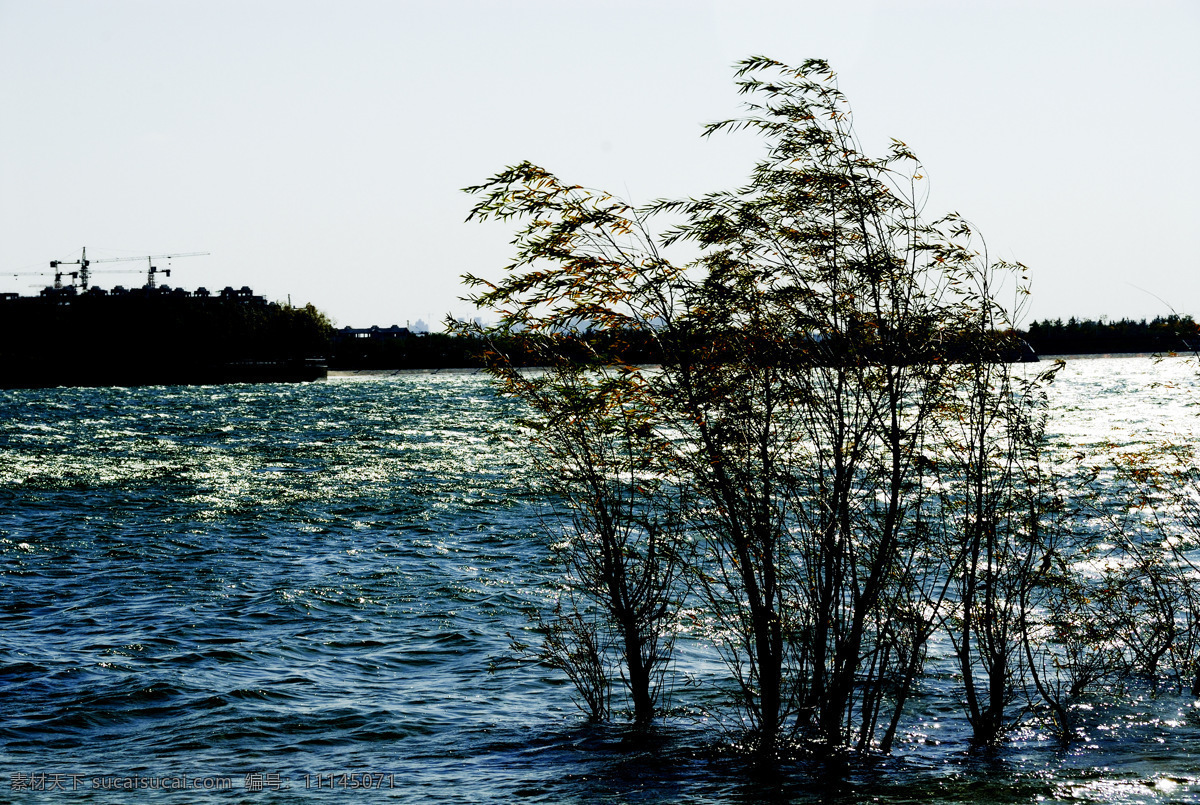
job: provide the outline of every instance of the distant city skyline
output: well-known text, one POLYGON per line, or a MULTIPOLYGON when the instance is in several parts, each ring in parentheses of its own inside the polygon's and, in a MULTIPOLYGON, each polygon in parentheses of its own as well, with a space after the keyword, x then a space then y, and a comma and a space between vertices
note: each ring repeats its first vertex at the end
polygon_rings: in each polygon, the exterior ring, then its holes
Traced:
MULTIPOLYGON (((164 282, 189 289, 248 286, 272 300, 314 304, 342 327, 439 325, 444 316, 475 318, 458 277, 467 272, 497 278, 510 257, 510 227, 464 223, 472 200, 460 190, 527 158, 568 181, 610 191, 637 204, 738 186, 762 151, 753 136, 699 137, 704 123, 741 113, 731 74, 736 60, 760 53, 790 64, 821 56, 837 70, 866 150, 881 154, 891 136, 904 141, 924 160, 930 179, 929 214, 958 210, 986 237, 990 256, 1029 265, 1034 291, 1024 319, 1152 317, 1176 312, 1200 317, 1200 260, 1190 242, 1200 217, 1200 172, 1194 145, 1200 120, 1200 5, 1193 2, 845 2, 612 2, 603 5, 532 0, 452 2, 214 0, 149 3, 136 0, 0 0, 0 292, 34 293, 51 260, 74 260, 85 245, 91 259, 202 251, 212 254, 173 261, 164 282)), ((145 279, 133 274, 95 274, 94 285, 140 285, 145 279)))

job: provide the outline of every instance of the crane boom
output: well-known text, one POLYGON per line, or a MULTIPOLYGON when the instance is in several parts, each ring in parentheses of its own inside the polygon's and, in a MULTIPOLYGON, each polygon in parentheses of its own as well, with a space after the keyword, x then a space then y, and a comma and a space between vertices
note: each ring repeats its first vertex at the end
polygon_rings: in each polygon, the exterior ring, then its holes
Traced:
POLYGON ((141 260, 170 259, 179 257, 202 256, 206 256, 210 254, 209 252, 194 252, 182 253, 177 252, 173 253, 132 257, 121 257, 97 259, 88 261, 92 263, 102 263, 126 261, 141 260))

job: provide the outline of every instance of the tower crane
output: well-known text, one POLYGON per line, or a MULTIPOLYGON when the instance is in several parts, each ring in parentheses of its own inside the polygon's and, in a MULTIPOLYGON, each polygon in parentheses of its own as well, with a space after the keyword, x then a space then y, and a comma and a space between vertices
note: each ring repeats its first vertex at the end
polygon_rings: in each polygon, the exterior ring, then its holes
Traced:
MULTIPOLYGON (((68 261, 55 260, 50 262, 50 267, 55 270, 61 265, 80 265, 78 274, 82 290, 88 290, 90 274, 88 267, 92 264, 129 261, 136 260, 147 260, 149 265, 147 276, 147 287, 155 287, 155 276, 160 270, 153 265, 153 261, 157 259, 171 259, 180 257, 203 256, 211 253, 205 252, 173 253, 147 256, 106 258, 90 260, 86 256, 86 247, 83 247, 80 260, 68 261)), ((62 272, 56 272, 56 287, 60 284, 62 272)), ((163 271, 169 276, 169 268, 163 271)))

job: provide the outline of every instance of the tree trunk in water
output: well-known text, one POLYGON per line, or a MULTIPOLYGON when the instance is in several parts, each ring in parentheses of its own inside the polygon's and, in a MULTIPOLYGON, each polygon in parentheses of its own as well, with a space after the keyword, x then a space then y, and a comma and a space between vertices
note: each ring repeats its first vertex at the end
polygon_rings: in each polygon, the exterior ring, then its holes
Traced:
POLYGON ((632 624, 623 624, 625 649, 629 688, 634 708, 634 720, 637 725, 645 727, 655 716, 655 705, 651 690, 651 678, 653 658, 643 658, 642 653, 643 641, 640 634, 632 624))

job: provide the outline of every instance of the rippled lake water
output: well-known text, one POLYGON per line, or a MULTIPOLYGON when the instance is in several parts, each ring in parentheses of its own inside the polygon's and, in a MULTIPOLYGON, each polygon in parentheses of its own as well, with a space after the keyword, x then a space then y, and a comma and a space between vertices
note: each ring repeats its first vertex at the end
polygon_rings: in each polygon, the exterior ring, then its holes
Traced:
MULTIPOLYGON (((0 390, 0 802, 263 802, 326 801, 740 803, 843 801, 1132 802, 1200 800, 1200 703, 1176 692, 1150 691, 1132 703, 1098 707, 1089 739, 1065 750, 1031 729, 992 754, 970 751, 967 727, 940 686, 953 682, 933 669, 895 756, 836 768, 789 762, 766 769, 729 752, 723 730, 677 690, 676 715, 647 737, 584 722, 560 673, 512 654, 511 637, 527 635, 529 610, 545 603, 555 570, 546 563, 545 504, 531 491, 511 420, 513 410, 480 375, 446 373, 339 379, 312 385, 0 390), (147 788, 134 792, 104 790, 132 779, 147 788)), ((1053 391, 1050 442, 1061 456, 1088 445, 1196 438, 1200 392, 1185 362, 1126 358, 1071 361, 1053 391)))

